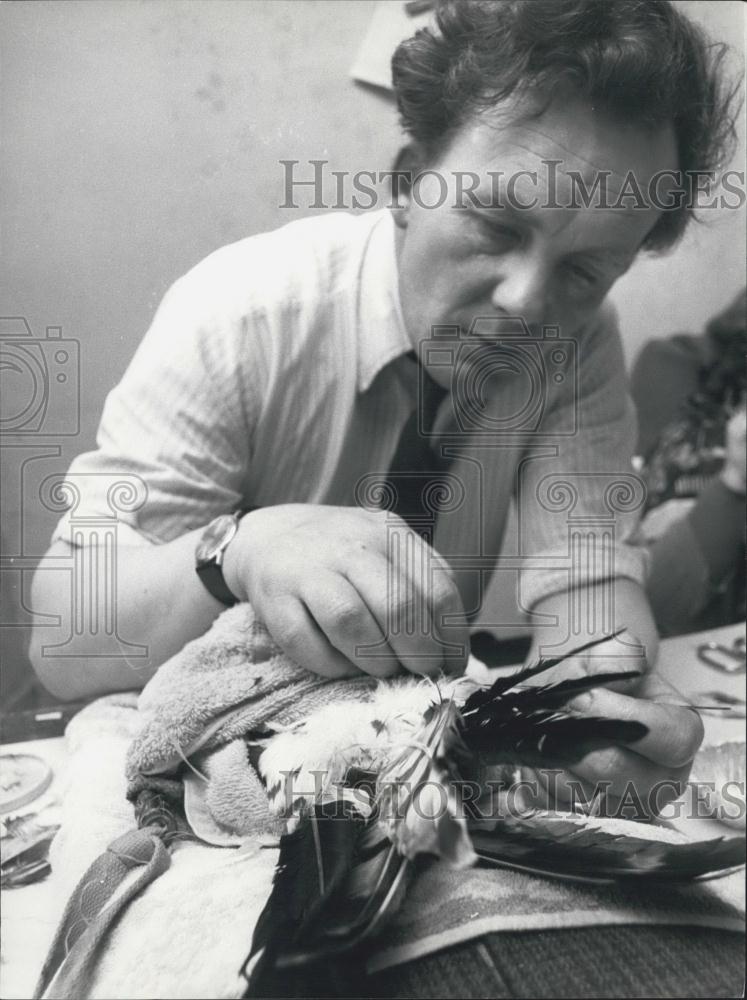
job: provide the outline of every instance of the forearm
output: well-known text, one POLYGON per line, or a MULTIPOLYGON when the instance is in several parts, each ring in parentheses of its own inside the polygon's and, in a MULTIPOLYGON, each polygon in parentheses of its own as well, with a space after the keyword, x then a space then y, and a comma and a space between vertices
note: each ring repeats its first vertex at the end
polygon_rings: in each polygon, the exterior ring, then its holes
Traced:
POLYGON ((649 603, 643 588, 633 580, 626 578, 616 578, 579 588, 575 592, 565 591, 549 595, 541 600, 532 608, 535 624, 530 658, 567 653, 595 636, 601 636, 625 627, 643 648, 645 657, 650 666, 655 665, 658 654, 659 637, 649 603), (575 622, 582 623, 582 628, 573 627, 575 622))
POLYGON ((64 699, 81 698, 113 691, 141 688, 163 662, 180 650, 186 642, 204 633, 224 606, 208 594, 194 571, 194 553, 202 528, 162 545, 134 545, 120 542, 115 552, 112 571, 115 588, 92 576, 105 573, 105 553, 83 550, 79 564, 86 568, 75 574, 75 551, 64 541, 56 542, 39 565, 32 587, 32 605, 36 615, 57 618, 59 624, 49 625, 38 619, 33 630, 29 656, 37 675, 50 692, 64 699))

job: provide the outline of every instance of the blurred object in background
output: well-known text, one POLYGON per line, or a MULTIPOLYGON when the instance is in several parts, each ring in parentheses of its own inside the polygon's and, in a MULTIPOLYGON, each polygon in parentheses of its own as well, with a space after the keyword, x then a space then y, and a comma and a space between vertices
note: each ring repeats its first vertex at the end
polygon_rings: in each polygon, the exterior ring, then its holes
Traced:
POLYGON ((355 81, 390 91, 392 90, 391 69, 392 56, 399 43, 419 29, 433 23, 435 4, 427 0, 413 0, 398 2, 385 0, 376 4, 368 29, 356 55, 350 74, 355 81))
POLYGON ((632 373, 632 390, 638 411, 640 470, 648 489, 646 511, 636 543, 647 545, 652 556, 648 591, 660 631, 666 636, 736 622, 745 615, 745 395, 747 391, 747 296, 743 290, 726 310, 709 323, 703 336, 678 334, 666 340, 649 342, 641 353, 632 373))
POLYGON ((23 886, 44 878, 51 870, 48 858, 49 846, 59 827, 59 810, 54 799, 47 793, 53 780, 53 771, 47 761, 34 754, 4 754, 0 755, 0 885, 3 889, 23 886), (30 809, 32 802, 37 808, 30 809))

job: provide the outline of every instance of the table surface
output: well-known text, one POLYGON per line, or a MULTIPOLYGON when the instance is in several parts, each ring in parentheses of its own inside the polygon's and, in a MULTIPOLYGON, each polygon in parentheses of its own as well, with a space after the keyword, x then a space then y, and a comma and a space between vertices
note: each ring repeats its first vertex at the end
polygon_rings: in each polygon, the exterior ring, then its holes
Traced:
MULTIPOLYGON (((55 929, 55 924, 51 917, 51 885, 48 880, 21 888, 5 890, 0 895, 2 906, 2 924, 0 928, 0 996, 5 1000, 19 1000, 30 997, 39 971, 55 929)), ((736 637, 744 634, 743 625, 733 625, 662 641, 657 669, 672 684, 699 704, 712 704, 712 699, 703 699, 702 692, 718 690, 725 694, 743 698, 745 694, 745 674, 726 674, 709 667, 698 659, 696 651, 700 643, 714 640, 729 646, 736 637)), ((55 776, 52 784, 43 797, 19 812, 37 810, 58 801, 65 756, 65 738, 54 738, 2 746, 2 753, 33 753, 47 761, 52 768, 55 776)), ((720 715, 704 714, 705 745, 731 740, 744 740, 745 720, 720 715)))

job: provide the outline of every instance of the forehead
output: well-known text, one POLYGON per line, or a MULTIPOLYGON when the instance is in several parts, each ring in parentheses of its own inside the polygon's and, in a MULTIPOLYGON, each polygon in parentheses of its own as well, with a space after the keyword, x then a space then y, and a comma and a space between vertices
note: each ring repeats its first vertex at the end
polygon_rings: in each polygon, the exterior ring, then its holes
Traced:
MULTIPOLYGON (((566 94, 537 112, 537 107, 513 98, 467 122, 452 138, 439 163, 450 170, 476 173, 481 184, 495 187, 497 175, 503 184, 523 171, 536 173, 535 194, 544 182, 570 186, 573 178, 580 178, 589 190, 601 174, 605 175, 608 189, 613 197, 622 190, 632 173, 641 189, 646 189, 658 172, 677 169, 678 161, 673 128, 618 121, 586 99, 566 94)), ((519 176, 514 183, 522 183, 519 176)))

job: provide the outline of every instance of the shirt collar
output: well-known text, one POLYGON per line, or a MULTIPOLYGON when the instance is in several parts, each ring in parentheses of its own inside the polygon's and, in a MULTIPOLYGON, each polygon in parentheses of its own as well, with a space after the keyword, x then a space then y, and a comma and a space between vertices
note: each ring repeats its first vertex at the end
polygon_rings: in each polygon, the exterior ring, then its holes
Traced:
POLYGON ((363 255, 358 288, 358 361, 357 382, 358 392, 365 392, 382 369, 392 361, 414 350, 414 346, 405 326, 399 296, 399 286, 395 247, 395 225, 390 211, 384 209, 372 227, 363 255))

